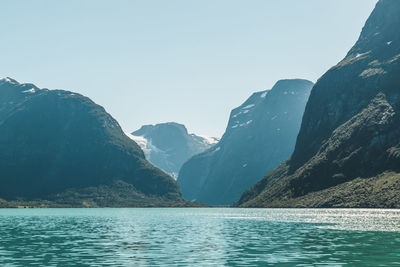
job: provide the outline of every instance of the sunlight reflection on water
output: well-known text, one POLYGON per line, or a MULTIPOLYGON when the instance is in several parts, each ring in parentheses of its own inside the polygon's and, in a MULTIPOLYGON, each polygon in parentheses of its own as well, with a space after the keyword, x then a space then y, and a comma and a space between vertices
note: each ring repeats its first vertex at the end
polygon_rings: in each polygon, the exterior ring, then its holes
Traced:
POLYGON ((231 209, 225 208, 165 209, 8 209, 0 210, 0 263, 7 266, 178 266, 305 266, 318 265, 343 266, 398 266, 400 262, 400 210, 304 209, 231 209))

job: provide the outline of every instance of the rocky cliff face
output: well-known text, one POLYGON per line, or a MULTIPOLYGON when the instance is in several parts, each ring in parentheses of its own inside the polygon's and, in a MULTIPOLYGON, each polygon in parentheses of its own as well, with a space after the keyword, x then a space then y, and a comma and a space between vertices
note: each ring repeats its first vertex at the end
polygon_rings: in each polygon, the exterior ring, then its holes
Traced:
POLYGON ((168 173, 176 179, 179 171, 184 162, 196 154, 203 152, 216 144, 219 140, 218 138, 198 136, 194 134, 189 134, 185 126, 181 124, 171 122, 152 125, 144 125, 138 130, 127 135, 136 142, 137 142, 144 152, 147 159, 156 166, 168 173))
POLYGON ((205 152, 195 156, 183 165, 179 174, 178 180, 185 199, 216 205, 228 205, 237 200, 243 192, 255 183, 267 172, 276 166, 293 152, 295 142, 299 129, 302 115, 312 86, 311 82, 304 80, 281 80, 270 90, 255 93, 240 106, 232 111, 230 117, 226 131, 218 144, 205 152))
POLYGON ((125 135, 116 121, 100 106, 96 104, 86 97, 69 91, 40 89, 32 84, 21 84, 9 78, 0 79, 0 197, 9 200, 20 198, 28 200, 37 199, 47 199, 51 198, 57 200, 54 196, 67 190, 80 190, 90 187, 92 193, 97 186, 107 187, 102 196, 96 195, 97 200, 92 198, 88 192, 81 194, 82 200, 95 202, 101 198, 103 205, 113 206, 113 200, 108 198, 107 192, 119 195, 114 183, 123 183, 131 187, 131 193, 125 197, 130 200, 130 206, 151 204, 156 199, 159 203, 182 202, 180 191, 175 181, 170 177, 146 161, 143 153, 139 146, 125 135))
MULTIPOLYGON (((313 88, 303 119, 295 150, 290 160, 281 164, 279 168, 270 173, 250 190, 244 194, 238 204, 245 206, 291 206, 296 205, 295 199, 301 198, 301 206, 348 206, 337 190, 343 190, 345 184, 357 178, 366 178, 387 177, 386 172, 400 172, 400 126, 399 122, 400 94, 400 32, 398 28, 400 24, 400 1, 392 0, 380 0, 363 28, 359 39, 343 60, 321 77, 313 88), (322 199, 315 201, 313 192, 329 189, 328 193, 336 195, 335 201, 326 201, 322 199)), ((359 195, 359 202, 352 201, 352 206, 375 206, 359 195)), ((387 190, 376 185, 374 192, 377 198, 382 198, 387 190)), ((382 202, 374 205, 382 207, 394 206, 393 202, 389 205, 382 202)), ((367 186, 369 183, 359 183, 358 186, 367 186)), ((367 187, 363 191, 368 192, 367 187)), ((353 190, 354 194, 359 191, 353 190)))

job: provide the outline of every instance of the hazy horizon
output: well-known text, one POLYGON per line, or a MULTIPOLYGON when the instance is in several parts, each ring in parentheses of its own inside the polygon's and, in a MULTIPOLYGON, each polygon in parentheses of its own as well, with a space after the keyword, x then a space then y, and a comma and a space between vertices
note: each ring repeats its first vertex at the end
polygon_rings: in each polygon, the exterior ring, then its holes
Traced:
POLYGON ((234 1, 230 0, 191 2, 181 0, 169 1, 80 1, 56 2, 47 0, 33 1, 7 1, 2 1, 3 14, 1 18, 2 41, 0 47, 3 52, 0 77, 8 76, 22 83, 33 83, 40 87, 75 91, 89 97, 102 106, 119 122, 125 131, 132 132, 143 125, 174 121, 185 125, 191 133, 220 137, 224 132, 231 109, 237 107, 254 92, 270 89, 278 79, 297 78, 308 79, 314 82, 331 67, 341 60, 357 39, 364 23, 375 5, 376 0, 340 0, 332 2, 314 0, 296 1, 234 1))

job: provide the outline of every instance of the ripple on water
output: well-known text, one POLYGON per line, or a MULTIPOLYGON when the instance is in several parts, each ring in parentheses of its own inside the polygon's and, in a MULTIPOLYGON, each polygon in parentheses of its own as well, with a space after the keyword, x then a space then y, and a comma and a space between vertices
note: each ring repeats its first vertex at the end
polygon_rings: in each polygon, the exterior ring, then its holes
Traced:
POLYGON ((398 266, 400 262, 400 211, 394 210, 307 209, 214 209, 56 209, 0 210, 0 262, 6 266, 297 266, 325 265, 340 266, 398 266))

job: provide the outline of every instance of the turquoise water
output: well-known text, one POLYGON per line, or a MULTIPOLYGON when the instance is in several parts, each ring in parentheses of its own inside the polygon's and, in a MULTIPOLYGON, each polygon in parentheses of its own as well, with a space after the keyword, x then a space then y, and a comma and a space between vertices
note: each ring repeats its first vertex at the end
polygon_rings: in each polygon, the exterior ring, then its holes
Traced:
POLYGON ((225 209, 189 208, 181 209, 1 209, 0 211, 0 266, 400 266, 400 211, 396 210, 274 209, 225 209))

